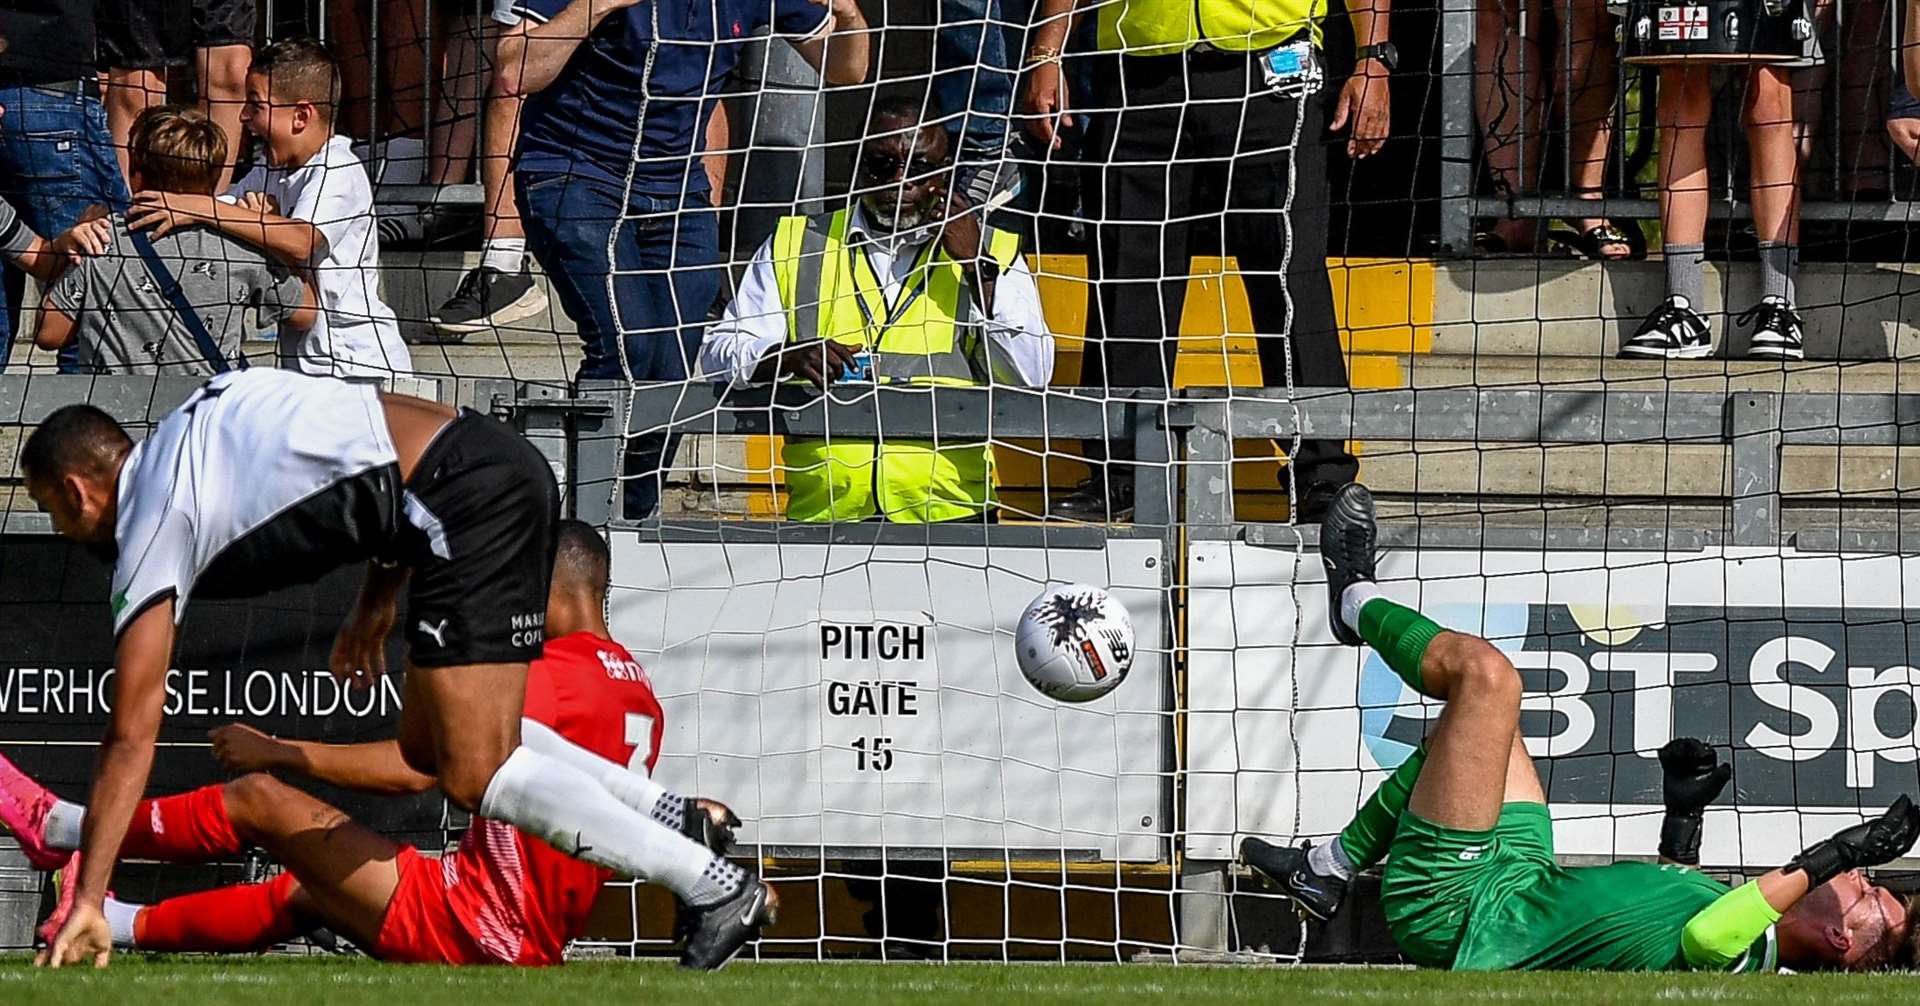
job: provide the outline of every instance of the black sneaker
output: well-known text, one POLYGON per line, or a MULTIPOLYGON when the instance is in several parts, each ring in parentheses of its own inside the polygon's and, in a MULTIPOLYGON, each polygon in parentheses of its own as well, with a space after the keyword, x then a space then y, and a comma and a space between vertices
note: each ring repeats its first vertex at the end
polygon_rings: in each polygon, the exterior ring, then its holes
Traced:
POLYGON ((1327 606, 1329 622, 1336 639, 1349 646, 1363 646, 1364 642, 1356 630, 1345 623, 1341 616, 1341 599, 1345 589, 1355 583, 1374 580, 1375 574, 1376 523, 1374 502, 1369 491, 1358 482, 1341 487, 1330 504, 1321 523, 1321 557, 1326 574, 1329 597, 1327 606))
POLYGON ((1337 876, 1316 874, 1311 868, 1307 855, 1310 844, 1304 841, 1296 848, 1275 845, 1256 838, 1246 838, 1241 845, 1241 858, 1254 873, 1271 886, 1277 887, 1291 899, 1302 914, 1323 922, 1336 915, 1350 882, 1337 876))
POLYGON ((458 343, 473 334, 505 326, 545 311, 548 304, 547 296, 528 270, 508 273, 483 265, 466 272, 454 293, 428 321, 436 341, 458 343))
POLYGON ((1131 472, 1110 481, 1097 476, 1079 482, 1073 492, 1054 501, 1049 508, 1049 515, 1054 518, 1092 522, 1125 521, 1132 519, 1134 507, 1134 495, 1131 472))
POLYGON ((1619 358, 1695 359, 1710 356, 1713 351, 1710 327, 1706 318, 1694 310, 1685 296, 1675 295, 1661 303, 1622 346, 1619 352, 1619 358))
POLYGON ((692 840, 706 847, 717 856, 725 856, 732 849, 736 836, 735 830, 741 823, 740 819, 725 804, 704 798, 687 797, 683 811, 683 833, 692 840))
POLYGON ((777 896, 768 884, 751 876, 736 895, 706 909, 689 909, 686 940, 678 963, 682 968, 707 971, 720 969, 735 956, 745 944, 757 938, 762 927, 776 920, 778 907, 777 896))
POLYGON ((1785 299, 1777 296, 1770 296, 1736 318, 1739 325, 1753 329, 1748 354, 1751 358, 1791 360, 1801 360, 1805 358, 1802 319, 1785 299))

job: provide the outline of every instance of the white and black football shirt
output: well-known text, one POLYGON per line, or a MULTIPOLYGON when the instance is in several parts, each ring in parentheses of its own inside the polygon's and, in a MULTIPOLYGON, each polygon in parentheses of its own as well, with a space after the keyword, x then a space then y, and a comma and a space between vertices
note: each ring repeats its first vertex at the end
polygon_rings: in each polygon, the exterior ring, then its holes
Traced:
POLYGON ((340 565, 373 557, 393 542, 401 519, 398 461, 376 387, 270 369, 252 369, 222 374, 210 380, 133 448, 122 470, 118 488, 117 555, 111 598, 116 635, 149 606, 173 596, 177 623, 191 597, 249 597, 316 579, 340 565))

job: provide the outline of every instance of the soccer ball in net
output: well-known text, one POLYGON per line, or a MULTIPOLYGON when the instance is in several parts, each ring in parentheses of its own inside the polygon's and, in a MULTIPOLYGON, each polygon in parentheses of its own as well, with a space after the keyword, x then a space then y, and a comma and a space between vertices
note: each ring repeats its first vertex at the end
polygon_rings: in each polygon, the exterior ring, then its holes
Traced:
POLYGON ((1103 589, 1083 584, 1051 585, 1028 606, 1020 621, 1015 638, 1017 660, 1024 676, 1040 693, 1063 702, 1087 702, 1107 694, 1124 680, 1132 663, 1135 639, 1133 624, 1125 609, 1103 589))

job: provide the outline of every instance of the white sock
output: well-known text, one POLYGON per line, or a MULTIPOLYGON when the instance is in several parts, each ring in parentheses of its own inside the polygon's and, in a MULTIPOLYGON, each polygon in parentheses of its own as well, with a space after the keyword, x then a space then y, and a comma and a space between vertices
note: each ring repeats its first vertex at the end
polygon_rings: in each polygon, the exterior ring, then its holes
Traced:
POLYGON ((568 740, 546 725, 530 719, 522 719, 522 744, 540 753, 559 760, 589 775, 604 789, 629 808, 648 815, 658 822, 679 831, 684 822, 684 800, 653 781, 650 777, 604 758, 568 740))
POLYGON ((49 812, 44 824, 44 834, 49 847, 64 850, 78 850, 81 845, 82 828, 86 812, 85 806, 60 799, 49 812))
POLYGON ((1339 841, 1335 840, 1318 845, 1311 846, 1307 853, 1307 862, 1313 872, 1324 876, 1329 875, 1345 880, 1351 880, 1354 874, 1353 864, 1349 861, 1339 841))
POLYGON ((1358 632, 1360 612, 1367 602, 1384 596, 1375 583, 1368 581, 1361 581, 1348 586, 1343 592, 1340 599, 1340 614, 1342 621, 1358 632))
POLYGON ((103 913, 110 926, 111 936, 114 946, 122 948, 131 948, 136 946, 134 938, 134 925, 138 912, 143 906, 137 904, 121 901, 109 895, 103 901, 103 913))
POLYGON ((483 246, 482 266, 492 268, 506 274, 518 274, 525 270, 526 242, 525 238, 495 238, 486 240, 483 246))
POLYGON ((567 762, 523 744, 498 768, 483 797, 479 813, 491 819, 505 821, 571 855, 622 874, 664 886, 694 906, 709 905, 738 891, 746 873, 678 832, 665 827, 612 794, 590 774, 567 762))

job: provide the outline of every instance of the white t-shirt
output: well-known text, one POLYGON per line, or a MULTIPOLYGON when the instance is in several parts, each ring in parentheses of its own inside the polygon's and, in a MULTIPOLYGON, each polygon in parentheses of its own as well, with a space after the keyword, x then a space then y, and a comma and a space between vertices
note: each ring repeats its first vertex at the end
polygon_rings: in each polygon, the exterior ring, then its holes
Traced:
POLYGON ((364 166, 345 137, 335 134, 307 163, 296 169, 256 167, 227 192, 231 199, 254 191, 275 199, 281 215, 310 222, 327 238, 328 253, 315 269, 320 311, 311 329, 297 334, 282 330, 279 347, 281 366, 321 375, 386 377, 412 371, 410 354, 391 308, 381 300, 379 248, 371 185, 364 166))
POLYGON ((118 548, 111 597, 116 636, 141 612, 172 595, 177 623, 191 596, 246 597, 313 580, 335 567, 376 555, 393 542, 402 525, 398 459, 375 387, 269 368, 256 368, 217 375, 159 422, 150 436, 134 446, 119 475, 116 537, 118 548))

